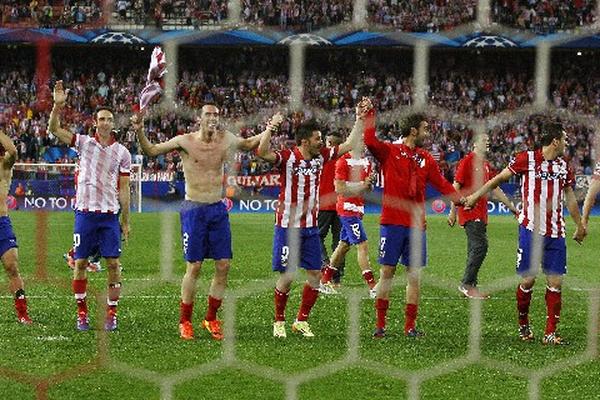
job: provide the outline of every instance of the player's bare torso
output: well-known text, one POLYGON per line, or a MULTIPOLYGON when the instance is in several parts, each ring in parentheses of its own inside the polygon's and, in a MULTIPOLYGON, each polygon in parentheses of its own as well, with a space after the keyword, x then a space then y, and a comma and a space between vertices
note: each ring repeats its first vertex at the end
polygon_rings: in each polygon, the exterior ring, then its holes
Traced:
POLYGON ((204 135, 199 131, 182 136, 179 142, 180 146, 183 150, 181 154, 186 185, 186 200, 199 202, 214 203, 222 199, 223 172, 224 164, 227 160, 229 154, 233 143, 228 134, 222 131, 209 135, 204 135))

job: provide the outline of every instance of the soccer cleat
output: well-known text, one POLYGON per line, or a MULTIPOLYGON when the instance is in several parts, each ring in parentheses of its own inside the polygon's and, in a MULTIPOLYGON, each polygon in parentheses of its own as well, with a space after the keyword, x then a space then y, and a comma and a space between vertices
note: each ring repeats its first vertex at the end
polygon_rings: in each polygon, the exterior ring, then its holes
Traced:
POLYGON ((117 312, 109 309, 106 316, 105 323, 104 327, 105 331, 115 331, 117 328, 117 312))
POLYGON ((15 308, 18 322, 25 325, 29 325, 32 324, 32 321, 28 314, 27 307, 27 303, 25 297, 21 298, 15 299, 15 308))
POLYGON ((527 325, 520 325, 519 330, 519 338, 523 341, 530 341, 534 339, 534 335, 529 324, 525 324, 527 325))
POLYGON ((179 324, 179 326, 180 338, 184 340, 192 340, 194 339, 194 335, 193 326, 191 322, 192 321, 184 321, 179 324))
POLYGON ((287 336, 285 326, 285 321, 275 321, 273 324, 273 336, 277 338, 286 338, 287 336))
POLYGON ((385 328, 376 328, 373 333, 373 338, 380 339, 385 337, 385 328))
POLYGON ((562 339, 558 333, 554 332, 552 332, 552 333, 544 335, 542 342, 543 345, 569 345, 569 342, 566 341, 562 339))
POLYGON ((298 321, 296 320, 292 325, 292 331, 295 332, 300 333, 305 337, 313 337, 315 336, 310 327, 307 321, 298 321))
POLYGON ((481 299, 479 300, 489 299, 490 297, 488 294, 480 292, 478 288, 473 286, 467 287, 463 285, 459 285, 458 289, 466 298, 473 299, 481 299))
POLYGON ((413 338, 417 338, 425 336, 425 333, 415 328, 412 328, 405 332, 405 336, 408 337, 413 338))
POLYGON ((319 289, 319 292, 325 295, 334 295, 338 294, 338 292, 334 287, 334 286, 332 282, 328 282, 326 283, 320 283, 319 289))
POLYGON ((214 320, 210 321, 204 320, 202 323, 202 327, 208 330, 214 340, 222 340, 223 338, 223 334, 221 328, 221 321, 217 320, 214 320))
POLYGON ((87 331, 90 329, 88 315, 87 317, 87 313, 81 312, 79 313, 78 314, 76 324, 77 330, 82 331, 87 331))

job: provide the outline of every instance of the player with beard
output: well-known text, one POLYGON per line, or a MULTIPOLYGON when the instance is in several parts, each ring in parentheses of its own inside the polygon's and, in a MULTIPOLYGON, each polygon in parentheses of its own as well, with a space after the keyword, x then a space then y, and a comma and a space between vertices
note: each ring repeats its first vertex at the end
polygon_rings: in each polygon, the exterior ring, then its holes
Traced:
POLYGON ((564 198, 571 217, 577 226, 572 238, 581 244, 586 235, 586 229, 582 222, 574 191, 575 179, 573 170, 563 157, 567 141, 567 134, 560 123, 545 121, 541 129, 541 149, 517 153, 506 168, 477 191, 466 198, 465 206, 473 208, 480 198, 517 174, 521 179, 522 208, 519 215, 519 238, 517 254, 517 273, 522 277, 516 292, 520 339, 524 341, 533 340, 534 336, 529 320, 529 310, 533 288, 540 264, 546 277, 546 288, 545 299, 547 312, 545 329, 542 344, 559 345, 567 344, 557 332, 562 303, 561 290, 563 276, 567 271, 567 264, 563 202, 564 198))

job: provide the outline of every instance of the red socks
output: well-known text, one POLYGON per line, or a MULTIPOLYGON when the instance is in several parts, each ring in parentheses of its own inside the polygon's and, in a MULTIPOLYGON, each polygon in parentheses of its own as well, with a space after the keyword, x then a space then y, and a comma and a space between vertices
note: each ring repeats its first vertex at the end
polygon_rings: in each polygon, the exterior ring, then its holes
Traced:
POLYGON ((86 297, 87 279, 80 280, 72 280, 72 286, 78 309, 78 313, 83 314, 87 314, 88 310, 87 308, 86 297))
POLYGON ((189 304, 187 304, 182 301, 180 301, 180 323, 187 322, 191 322, 192 313, 193 309, 193 302, 189 304))
POLYGON ((222 301, 222 299, 218 299, 213 297, 209 295, 208 298, 208 304, 207 311, 205 316, 205 320, 209 321, 213 321, 216 320, 216 315, 218 310, 221 305, 222 301))
POLYGON ((335 272, 337 271, 337 268, 327 265, 324 269, 322 275, 321 282, 323 283, 327 283, 331 281, 335 272))
POLYGON ((386 324, 386 319, 387 311, 389 307, 389 301, 390 300, 386 299, 377 298, 375 302, 376 313, 377 319, 377 328, 385 328, 386 324))
POLYGON ((555 288, 547 286, 546 290, 545 299, 547 311, 547 317, 546 322, 545 335, 555 332, 560 319, 561 305, 561 293, 560 289, 555 288))
POLYGON ((115 283, 110 283, 108 286, 108 293, 107 304, 108 306, 111 311, 116 312, 120 296, 121 289, 121 285, 120 281, 115 283))
POLYGON ((274 291, 275 315, 275 321, 285 321, 285 310, 289 294, 289 292, 285 292, 279 291, 276 287, 274 291))
POLYGON ((519 325, 528 325, 529 323, 528 315, 532 294, 533 288, 527 289, 523 289, 519 284, 516 291, 517 307, 519 315, 519 325))
POLYGON ((306 283, 303 290, 301 306, 297 316, 297 321, 305 321, 307 320, 311 310, 315 303, 318 297, 318 289, 313 288, 307 283, 306 283))
POLYGON ((412 329, 414 329, 416 324, 418 305, 414 304, 406 304, 405 309, 405 329, 404 327, 405 334, 412 329))

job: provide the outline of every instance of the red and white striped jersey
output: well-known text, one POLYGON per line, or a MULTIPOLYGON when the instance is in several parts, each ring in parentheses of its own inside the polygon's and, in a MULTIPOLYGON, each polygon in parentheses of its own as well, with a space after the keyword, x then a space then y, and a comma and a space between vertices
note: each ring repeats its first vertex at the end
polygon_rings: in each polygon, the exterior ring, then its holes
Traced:
POLYGON ((125 146, 116 142, 113 138, 107 146, 103 146, 97 139, 86 135, 73 135, 71 146, 75 148, 79 154, 79 161, 76 185, 76 210, 84 211, 117 213, 121 207, 118 198, 120 176, 129 176, 131 165, 131 155, 125 146))
POLYGON ((565 236, 565 226, 563 210, 564 189, 569 186, 573 187, 575 183, 575 178, 573 170, 563 158, 559 157, 553 160, 545 160, 541 150, 525 151, 517 154, 508 167, 514 174, 521 175, 522 208, 519 215, 519 223, 528 230, 535 231, 535 221, 539 219, 539 227, 537 231, 540 235, 556 238, 565 236))
MULTIPOLYGON (((369 176, 372 170, 371 164, 368 159, 364 157, 359 159, 355 159, 351 157, 350 153, 348 153, 338 159, 335 166, 335 179, 345 182, 348 187, 352 187, 357 185, 361 185, 369 176)), ((338 215, 346 217, 356 216, 361 217, 364 213, 364 195, 349 197, 338 194, 336 208, 338 215)))
POLYGON ((280 184, 279 203, 275 213, 276 219, 276 225, 284 228, 293 227, 307 228, 318 226, 317 217, 319 206, 319 182, 323 164, 338 157, 338 146, 329 148, 324 146, 320 151, 320 155, 310 160, 305 159, 297 147, 275 152, 276 158, 274 165, 279 169, 280 177, 280 184))

